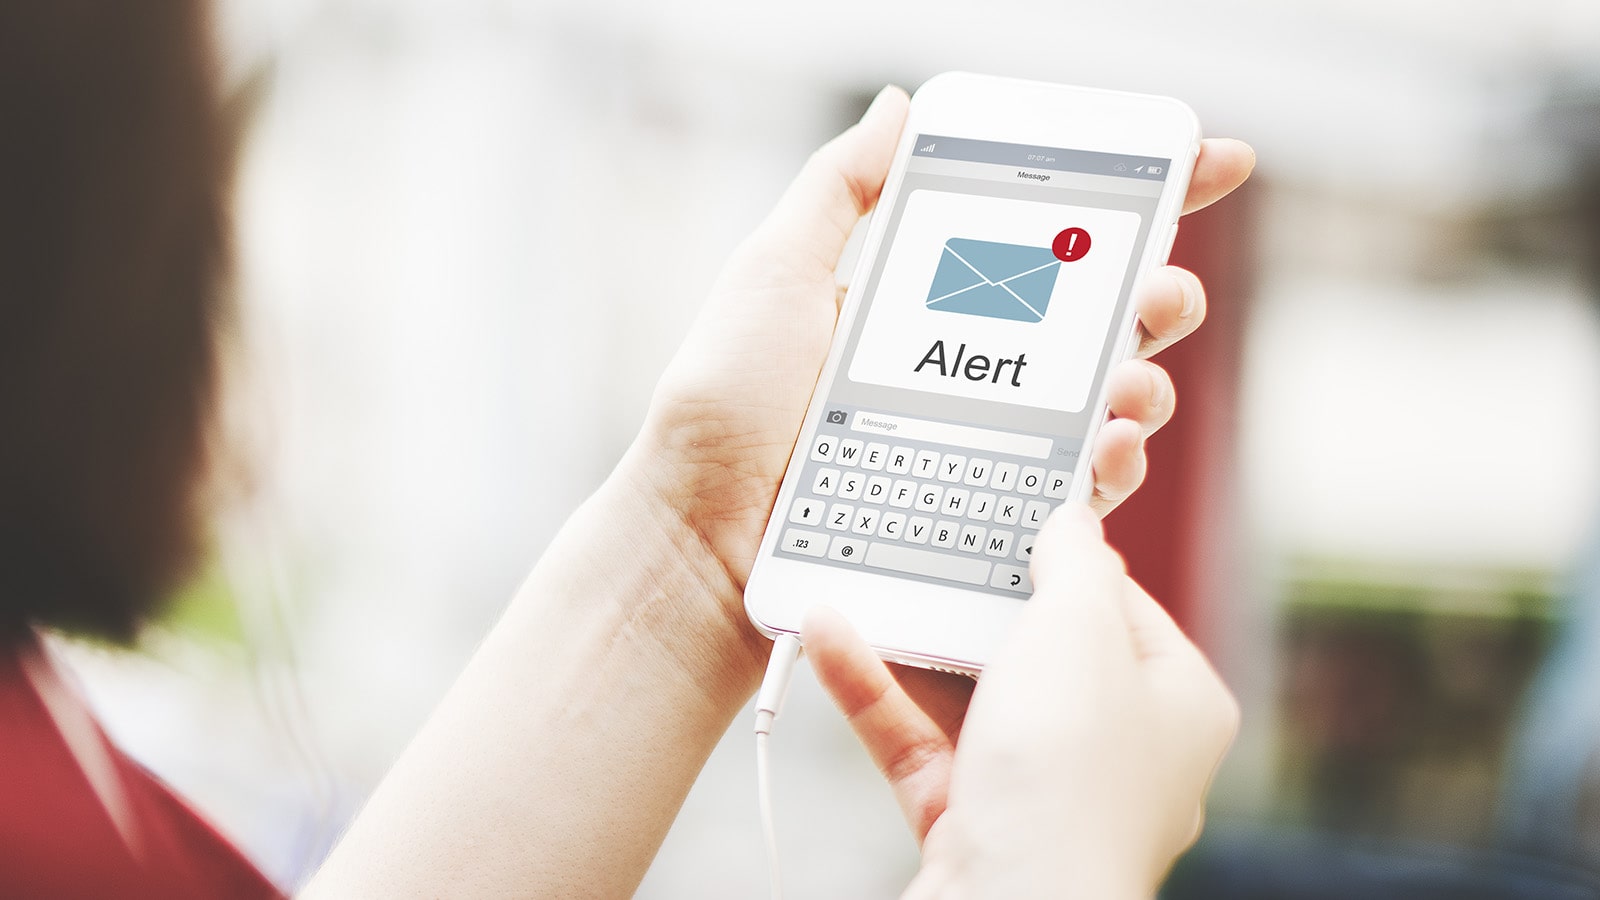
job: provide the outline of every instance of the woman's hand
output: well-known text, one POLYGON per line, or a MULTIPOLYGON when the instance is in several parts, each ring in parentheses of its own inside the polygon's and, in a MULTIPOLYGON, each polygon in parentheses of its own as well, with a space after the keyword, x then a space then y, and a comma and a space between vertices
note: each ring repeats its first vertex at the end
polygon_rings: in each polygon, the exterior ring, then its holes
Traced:
POLYGON ((887 778, 924 852, 923 867, 907 896, 1069 896, 1116 900, 1151 897, 1174 860, 1199 835, 1208 783, 1238 728, 1238 707, 1214 671, 1158 604, 1128 578, 1119 557, 1104 543, 1099 523, 1089 509, 1068 505, 1054 514, 1040 532, 1031 567, 1036 590, 1007 644, 986 669, 966 710, 961 692, 934 688, 936 673, 905 670, 893 675, 838 614, 818 609, 808 619, 802 636, 811 665, 887 778))
MULTIPOLYGON (((493 895, 574 893, 622 897, 633 892, 716 741, 755 689, 769 645, 749 624, 739 600, 838 314, 834 271, 849 231, 877 199, 905 117, 906 96, 889 88, 858 125, 816 153, 768 219, 734 254, 693 330, 658 387, 647 425, 614 475, 568 521, 462 675, 364 809, 309 889, 307 896, 493 895)), ((1171 416, 1172 388, 1161 370, 1136 361, 1114 372, 1110 422, 1094 455, 1097 509, 1108 510, 1135 488, 1143 473, 1142 440, 1171 416)), ((1147 281, 1136 301, 1148 333, 1141 349, 1145 355, 1191 332, 1203 316, 1205 301, 1193 276, 1170 270, 1147 281)), ((1226 194, 1246 176, 1249 153, 1242 145, 1211 142, 1203 150, 1188 201, 1193 208, 1226 194)), ((949 707, 955 724, 965 707, 963 694, 949 707)))
MULTIPOLYGON (((860 122, 816 152, 769 216, 731 257, 694 327, 659 384, 644 431, 625 464, 666 516, 682 520, 728 577, 720 598, 731 616, 743 618, 740 597, 833 332, 840 297, 835 271, 850 231, 878 199, 906 115, 908 98, 902 90, 884 88, 860 122)), ((1165 371, 1143 359, 1194 331, 1205 315, 1205 297, 1198 278, 1170 266, 1145 279, 1134 301, 1144 329, 1138 356, 1112 371, 1110 382, 1111 421, 1101 430, 1092 459, 1095 482, 1092 505, 1103 515, 1138 487, 1145 474, 1144 441, 1172 416, 1175 394, 1165 371)), ((1247 177, 1255 157, 1239 142, 1210 140, 1203 145, 1184 211, 1200 208, 1227 194, 1247 177)))

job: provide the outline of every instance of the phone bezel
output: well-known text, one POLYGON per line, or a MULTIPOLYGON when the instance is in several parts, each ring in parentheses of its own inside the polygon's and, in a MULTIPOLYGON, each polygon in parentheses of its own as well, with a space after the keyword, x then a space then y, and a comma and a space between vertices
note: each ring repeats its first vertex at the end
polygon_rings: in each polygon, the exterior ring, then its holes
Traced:
MULTIPOLYGON (((940 134, 1013 143, 1169 158, 1172 166, 1143 248, 1136 278, 1165 263, 1199 147, 1200 128, 1190 107, 1172 98, 950 72, 930 79, 917 90, 877 207, 868 222, 864 244, 836 325, 835 338, 814 390, 794 452, 802 454, 799 466, 792 456, 776 498, 775 511, 787 509, 808 449, 824 415, 825 386, 833 384, 847 341, 837 339, 855 324, 865 280, 881 250, 889 216, 876 214, 896 203, 917 135, 940 134)), ((745 591, 746 612, 763 634, 797 633, 806 610, 823 601, 845 615, 881 657, 895 662, 976 674, 1000 644, 1026 600, 912 581, 866 569, 848 570, 774 556, 773 548, 787 526, 784 515, 770 520, 745 591)), ((1087 459, 1107 410, 1104 383, 1096 388, 1091 428, 1082 447, 1087 459)), ((1137 344, 1137 321, 1130 303, 1122 321, 1112 326, 1126 335, 1119 358, 1129 357, 1137 344)), ((1088 466, 1078 466, 1070 496, 1083 500, 1092 487, 1088 466)))

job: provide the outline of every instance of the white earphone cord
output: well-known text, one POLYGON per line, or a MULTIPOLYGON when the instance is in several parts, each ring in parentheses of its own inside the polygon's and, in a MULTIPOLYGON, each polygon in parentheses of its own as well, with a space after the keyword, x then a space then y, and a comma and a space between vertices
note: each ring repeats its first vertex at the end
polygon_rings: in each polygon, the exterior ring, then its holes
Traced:
POLYGON ((768 863, 771 897, 775 900, 781 900, 782 889, 771 786, 769 745, 771 732, 781 709, 801 648, 799 639, 791 634, 782 634, 775 641, 766 672, 755 702, 756 767, 758 784, 758 800, 768 863))

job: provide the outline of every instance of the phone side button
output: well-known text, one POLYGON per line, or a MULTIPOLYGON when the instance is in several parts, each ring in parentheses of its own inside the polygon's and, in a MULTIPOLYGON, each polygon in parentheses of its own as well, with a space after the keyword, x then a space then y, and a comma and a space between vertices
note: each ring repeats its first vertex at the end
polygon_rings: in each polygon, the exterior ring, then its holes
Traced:
POLYGON ((867 545, 867 541, 853 538, 841 537, 836 538, 831 542, 828 553, 828 558, 832 560, 858 564, 862 562, 867 545))
POLYGON ((827 552, 830 536, 824 533, 811 532, 798 529, 788 529, 779 548, 782 551, 813 557, 822 557, 827 552))
POLYGON ((1033 589, 1028 569, 1006 565, 996 565, 989 583, 991 587, 1022 593, 1032 594, 1033 589))
POLYGON ((960 558, 913 548, 888 544, 874 543, 867 550, 865 561, 867 566, 961 582, 980 586, 987 581, 991 565, 988 561, 980 559, 960 558))
POLYGON ((1164 251, 1159 259, 1161 264, 1165 264, 1169 261, 1179 230, 1179 225, 1175 223, 1171 226, 1166 239, 1164 251))

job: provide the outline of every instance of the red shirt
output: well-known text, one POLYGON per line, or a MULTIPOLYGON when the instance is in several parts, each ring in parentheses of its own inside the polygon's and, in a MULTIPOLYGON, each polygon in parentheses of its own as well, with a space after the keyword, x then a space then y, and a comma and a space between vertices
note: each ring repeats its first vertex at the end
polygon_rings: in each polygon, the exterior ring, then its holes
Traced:
MULTIPOLYGON (((114 778, 122 796, 121 831, 21 664, 21 654, 39 652, 31 639, 18 648, 0 644, 0 898, 280 898, 284 896, 242 854, 153 775, 118 750, 96 724, 92 737, 104 750, 111 766, 101 777, 114 778)), ((75 694, 65 702, 82 705, 75 694)))

